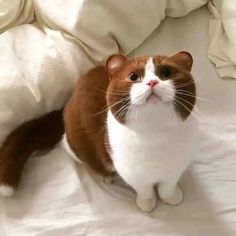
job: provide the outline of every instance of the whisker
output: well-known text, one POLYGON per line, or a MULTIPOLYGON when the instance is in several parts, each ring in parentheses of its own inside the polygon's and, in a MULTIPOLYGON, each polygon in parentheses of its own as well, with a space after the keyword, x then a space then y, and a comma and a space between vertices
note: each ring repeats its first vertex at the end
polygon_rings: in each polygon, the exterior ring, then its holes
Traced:
POLYGON ((212 103, 213 102, 204 98, 199 97, 188 93, 183 92, 179 92, 177 89, 176 94, 183 95, 196 98, 196 99, 206 102, 212 103))
POLYGON ((199 121, 200 121, 200 118, 192 111, 184 104, 182 102, 175 100, 174 103, 176 104, 177 103, 182 106, 188 111, 190 112, 190 116, 191 115, 199 121))
MULTIPOLYGON (((102 127, 100 131, 97 133, 102 133, 105 129, 107 124, 105 123, 102 127)), ((126 104, 119 109, 118 112, 122 109, 127 105, 129 104, 130 103, 126 104)), ((119 120, 120 116, 119 118, 119 114, 118 113, 117 119, 119 120)), ((117 105, 120 101, 115 104, 117 105)), ((106 110, 109 110, 109 106, 108 109, 106 110)), ((117 112, 114 114, 115 115, 117 112)), ((111 108, 111 107, 110 106, 110 108, 111 108)), ((122 111, 121 110, 121 112, 122 112, 122 111)))
MULTIPOLYGON (((127 95, 130 93, 126 91, 123 91, 123 93, 117 93, 109 92, 105 90, 103 90, 99 88, 94 88, 106 94, 119 95, 124 96, 122 95, 127 95)), ((118 91, 118 90, 117 89, 117 91, 118 91)), ((120 90, 120 92, 121 92, 121 91, 120 90)))
POLYGON ((180 88, 183 87, 190 86, 188 85, 194 84, 194 83, 193 79, 192 81, 188 81, 183 83, 176 83, 176 87, 180 88))
POLYGON ((185 99, 180 97, 176 95, 175 94, 175 98, 180 99, 185 102, 192 106, 193 108, 195 104, 193 104, 185 99))
POLYGON ((112 104, 109 108, 107 104, 106 106, 106 109, 103 110, 96 113, 90 116, 93 117, 97 115, 102 114, 102 113, 107 111, 113 107, 121 103, 126 101, 128 99, 126 98, 124 99, 123 99, 113 104, 112 104))
POLYGON ((187 81, 189 82, 182 83, 178 83, 174 86, 177 88, 180 88, 190 86, 188 85, 194 84, 194 81, 187 81))
POLYGON ((106 104, 101 110, 94 114, 89 117, 93 117, 103 113, 104 112, 108 111, 108 107, 106 104), (104 108, 105 108, 105 109, 104 110, 104 108))
POLYGON ((114 116, 118 115, 116 116, 118 117, 119 116, 119 112, 122 112, 124 108, 125 108, 127 104, 126 104, 122 106, 119 110, 114 113, 114 116))
POLYGON ((97 133, 100 134, 104 131, 105 131, 107 123, 105 123, 102 127, 100 131, 97 133))
POLYGON ((134 105, 136 104, 135 103, 131 104, 131 105, 129 110, 132 111, 130 110, 134 111, 135 115, 135 119, 137 123, 138 119, 138 106, 134 105))
POLYGON ((196 81, 193 80, 191 80, 185 81, 183 82, 179 80, 175 80, 177 86, 178 85, 183 85, 188 84, 192 84, 196 81))
POLYGON ((125 109, 127 109, 130 103, 129 101, 128 103, 127 103, 120 108, 114 115, 115 117, 117 114, 117 119, 119 120, 121 118, 125 111, 125 109))
POLYGON ((133 102, 133 105, 137 105, 138 102, 143 99, 146 95, 146 93, 144 93, 139 95, 138 95, 133 102))
POLYGON ((181 92, 183 92, 194 96, 194 93, 181 89, 183 90, 180 89, 177 89, 176 91, 181 92))
POLYGON ((113 89, 113 91, 123 92, 128 93, 128 91, 126 90, 113 89))
POLYGON ((178 90, 172 89, 165 89, 168 91, 173 92, 180 95, 185 95, 190 97, 194 97, 199 100, 206 102, 212 103, 213 102, 209 100, 195 95, 192 93, 184 90, 176 89, 178 90))
POLYGON ((125 113, 125 111, 126 113, 128 109, 128 105, 125 107, 124 107, 118 116, 118 120, 120 120, 120 119, 125 113))
MULTIPOLYGON (((191 115, 199 121, 200 121, 200 118, 192 111, 194 110, 191 110, 184 104, 180 101, 178 100, 174 100, 173 102, 177 107, 178 104, 185 108, 188 112, 189 110, 190 115, 191 115)), ((170 99, 172 97, 170 96, 166 93, 166 97, 167 95, 170 99)), ((177 112, 181 119, 181 116, 179 112, 178 113, 178 109, 177 112)), ((199 109, 197 110, 201 113, 199 109)), ((196 106, 195 104, 194 107, 196 106)))
POLYGON ((194 104, 194 105, 185 99, 175 95, 176 98, 181 100, 187 103, 193 107, 194 107, 200 112, 199 108, 195 105, 197 104, 194 104))

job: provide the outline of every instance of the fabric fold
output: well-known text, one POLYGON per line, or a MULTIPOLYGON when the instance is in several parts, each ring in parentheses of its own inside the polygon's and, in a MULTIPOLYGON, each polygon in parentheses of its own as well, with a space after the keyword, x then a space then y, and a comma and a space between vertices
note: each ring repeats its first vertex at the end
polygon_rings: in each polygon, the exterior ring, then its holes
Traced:
POLYGON ((33 0, 10 0, 12 1, 6 0, 1 0, 0 3, 0 33, 1 33, 15 26, 23 24, 32 22, 34 18, 33 0))
POLYGON ((210 19, 209 28, 209 44, 208 53, 209 57, 215 65, 218 73, 222 78, 236 78, 236 17, 236 0, 211 0, 208 5, 210 10, 212 14, 212 19, 210 19))

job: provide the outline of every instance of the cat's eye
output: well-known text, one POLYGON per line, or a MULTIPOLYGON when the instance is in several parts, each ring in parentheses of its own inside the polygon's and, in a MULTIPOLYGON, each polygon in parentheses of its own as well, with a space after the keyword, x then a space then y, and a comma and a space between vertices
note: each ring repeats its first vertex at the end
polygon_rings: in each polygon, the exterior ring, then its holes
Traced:
POLYGON ((140 79, 141 79, 139 74, 135 73, 133 73, 129 75, 129 80, 132 80, 130 81, 135 82, 140 81, 140 79))
POLYGON ((171 70, 168 68, 163 68, 161 71, 161 75, 162 77, 166 77, 167 78, 171 76, 172 74, 171 70))

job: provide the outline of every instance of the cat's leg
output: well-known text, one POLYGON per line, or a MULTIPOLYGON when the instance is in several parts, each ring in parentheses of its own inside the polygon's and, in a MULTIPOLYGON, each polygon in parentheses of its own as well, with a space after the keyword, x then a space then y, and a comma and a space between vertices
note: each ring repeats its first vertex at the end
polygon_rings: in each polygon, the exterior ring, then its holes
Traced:
POLYGON ((136 203, 137 205, 140 209, 141 210, 145 212, 150 212, 154 210, 156 206, 156 196, 155 194, 153 185, 149 184, 151 185, 144 185, 132 186, 135 190, 137 194, 136 199, 136 203))
POLYGON ((111 184, 114 180, 116 173, 116 171, 112 161, 110 160, 108 161, 107 162, 103 164, 103 165, 106 170, 106 175, 105 173, 101 174, 101 179, 104 183, 111 184), (108 175, 107 173, 108 171, 109 173, 108 175))
POLYGON ((158 186, 158 191, 160 199, 164 202, 171 205, 177 205, 183 202, 183 194, 182 190, 178 187, 177 182, 178 182, 178 178, 170 178, 159 183, 158 186))

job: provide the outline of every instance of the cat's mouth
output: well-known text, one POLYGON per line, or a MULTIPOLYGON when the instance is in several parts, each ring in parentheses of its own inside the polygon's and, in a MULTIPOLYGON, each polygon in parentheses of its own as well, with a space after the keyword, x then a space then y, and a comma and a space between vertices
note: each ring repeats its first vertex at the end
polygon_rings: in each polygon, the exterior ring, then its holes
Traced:
POLYGON ((159 95, 153 92, 152 91, 148 97, 147 96, 146 102, 151 104, 155 104, 159 102, 161 99, 159 95))

